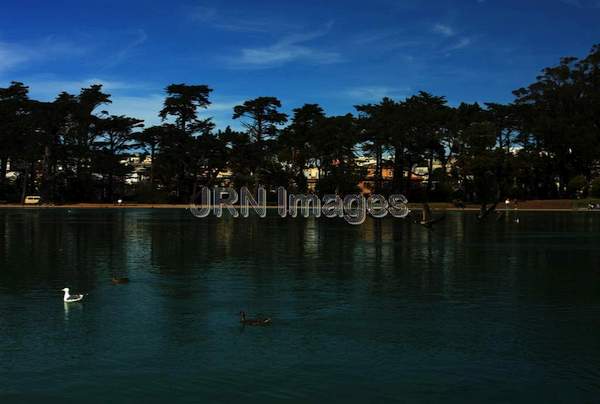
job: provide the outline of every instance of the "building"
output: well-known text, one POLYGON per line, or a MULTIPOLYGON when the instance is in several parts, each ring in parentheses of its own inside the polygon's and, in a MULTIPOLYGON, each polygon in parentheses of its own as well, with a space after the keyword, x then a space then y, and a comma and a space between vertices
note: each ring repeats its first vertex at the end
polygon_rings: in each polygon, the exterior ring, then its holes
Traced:
POLYGON ((149 171, 152 164, 152 160, 151 156, 132 155, 121 160, 120 161, 121 164, 132 169, 132 171, 125 176, 125 183, 129 185, 137 184, 149 178, 149 171))
POLYGON ((312 192, 316 192, 316 188, 319 178, 319 169, 316 167, 310 167, 303 170, 304 175, 307 179, 307 187, 308 191, 312 192))
MULTIPOLYGON (((370 157, 363 156, 355 158, 355 164, 366 172, 364 179, 357 185, 363 194, 371 194, 376 187, 377 165, 376 159, 370 157)), ((385 188, 387 183, 391 183, 393 179, 394 168, 392 162, 388 160, 383 160, 381 170, 381 186, 385 188)))

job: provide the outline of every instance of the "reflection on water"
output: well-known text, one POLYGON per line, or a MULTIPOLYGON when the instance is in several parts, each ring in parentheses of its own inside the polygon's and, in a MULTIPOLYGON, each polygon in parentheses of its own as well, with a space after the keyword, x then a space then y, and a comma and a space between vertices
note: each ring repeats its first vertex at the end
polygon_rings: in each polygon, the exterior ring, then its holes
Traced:
POLYGON ((519 214, 519 225, 510 217, 480 225, 473 214, 454 213, 432 231, 406 221, 388 218, 353 227, 342 220, 306 218, 196 219, 184 210, 0 210, 0 374, 2 403, 67 398, 101 402, 151 397, 148 401, 271 402, 289 401, 305 402, 331 400, 356 402, 389 401, 538 401, 592 401, 600 392, 600 242, 600 214, 519 214), (239 310, 274 317, 274 326, 266 328, 239 327, 239 310), (62 304, 62 287, 88 294, 83 303, 62 304), (113 277, 128 277, 131 284, 112 285, 113 277))
POLYGON ((65 322, 69 322, 70 311, 73 315, 75 313, 79 314, 81 312, 83 303, 69 303, 63 302, 64 312, 64 316, 65 322))

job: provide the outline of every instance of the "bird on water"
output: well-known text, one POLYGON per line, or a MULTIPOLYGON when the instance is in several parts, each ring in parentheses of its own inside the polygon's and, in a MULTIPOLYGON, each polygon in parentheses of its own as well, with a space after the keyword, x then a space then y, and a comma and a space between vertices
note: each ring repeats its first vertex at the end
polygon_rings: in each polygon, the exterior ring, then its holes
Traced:
POLYGON ((477 216, 478 221, 482 221, 488 217, 492 212, 496 211, 496 208, 499 202, 500 201, 497 201, 494 203, 487 207, 487 203, 482 203, 479 214, 477 216))
POLYGON ((113 277, 111 280, 112 284, 116 285, 120 285, 129 283, 129 278, 125 277, 113 277))
POLYGON ((64 296, 63 300, 65 303, 69 303, 81 301, 84 297, 84 295, 82 294, 75 294, 71 295, 69 292, 70 290, 69 288, 65 288, 61 290, 64 292, 64 296))
POLYGON ((432 216, 431 210, 428 204, 429 203, 423 203, 422 217, 420 222, 418 223, 421 225, 429 229, 431 229, 433 225, 445 219, 445 215, 443 215, 434 219, 432 216))
POLYGON ((259 326, 263 326, 270 325, 272 321, 271 318, 260 318, 248 319, 245 312, 241 310, 240 315, 240 323, 244 325, 259 326))

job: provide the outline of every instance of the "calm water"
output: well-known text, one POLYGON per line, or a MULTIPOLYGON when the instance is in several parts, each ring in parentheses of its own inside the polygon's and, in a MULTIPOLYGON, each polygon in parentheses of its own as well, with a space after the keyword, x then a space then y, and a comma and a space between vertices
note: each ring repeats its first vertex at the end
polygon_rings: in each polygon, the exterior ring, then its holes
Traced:
POLYGON ((369 220, 360 227, 329 219, 195 219, 185 210, 0 210, 0 403, 73 401, 92 402, 325 402, 597 402, 600 398, 600 214, 520 214, 521 224, 508 220, 479 225, 472 214, 453 213, 433 232, 398 219, 369 220), (240 327, 237 314, 241 309, 274 317, 272 327, 240 327), (60 290, 65 286, 89 294, 83 303, 64 306, 60 290), (129 276, 131 284, 112 286, 111 276, 129 276))

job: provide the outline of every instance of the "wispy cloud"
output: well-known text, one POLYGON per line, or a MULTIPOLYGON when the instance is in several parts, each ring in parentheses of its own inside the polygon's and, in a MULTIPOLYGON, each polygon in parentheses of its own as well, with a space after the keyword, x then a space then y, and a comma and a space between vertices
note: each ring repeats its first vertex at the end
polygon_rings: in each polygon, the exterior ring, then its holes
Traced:
POLYGON ((580 8, 600 8, 600 0, 559 0, 563 3, 580 8))
POLYGON ((371 31, 361 32, 353 36, 350 41, 354 45, 364 47, 368 47, 369 49, 390 50, 405 48, 421 47, 430 41, 420 36, 421 35, 407 39, 409 35, 405 32, 399 31, 383 30, 385 31, 371 31))
POLYGON ((148 37, 144 30, 138 29, 133 33, 132 37, 129 41, 125 41, 125 44, 111 56, 110 60, 105 64, 104 68, 111 68, 117 66, 130 57, 134 49, 143 44, 147 41, 148 37))
POLYGON ((0 74, 6 71, 13 70, 27 65, 32 63, 51 60, 60 57, 65 57, 80 56, 85 53, 86 49, 69 41, 65 41, 52 36, 47 36, 36 41, 22 42, 12 42, 0 41, 0 74))
POLYGON ((245 101, 241 100, 240 100, 232 102, 230 101, 219 101, 213 102, 208 106, 207 111, 220 112, 229 112, 233 115, 233 109, 236 105, 240 105, 245 101))
MULTIPOLYGON (((191 21, 209 25, 210 27, 226 31, 237 32, 245 32, 264 33, 272 31, 274 27, 280 27, 284 26, 281 22, 276 20, 262 17, 255 17, 251 18, 247 15, 239 16, 229 9, 225 12, 212 6, 197 6, 190 9, 186 9, 186 14, 191 21)), ((289 27, 287 24, 285 26, 289 27)))
POLYGON ((217 16, 217 9, 213 7, 198 6, 189 11, 188 16, 193 20, 201 22, 210 22, 214 21, 217 16))
MULTIPOLYGON (((432 29, 433 33, 440 35, 442 38, 434 42, 437 49, 436 53, 440 53, 447 56, 453 51, 468 48, 473 42, 473 37, 465 35, 450 25, 441 23, 436 23, 432 29)), ((484 2, 481 0, 477 0, 479 3, 484 2)))
POLYGON ((456 42, 445 48, 445 52, 449 52, 451 51, 458 50, 466 48, 471 45, 473 41, 471 38, 467 37, 462 37, 456 42))
POLYGON ((433 32, 440 34, 447 37, 451 37, 455 35, 456 33, 454 29, 450 26, 445 24, 438 23, 433 26, 433 32))
POLYGON ((39 41, 37 43, 29 44, 28 45, 35 54, 41 57, 78 57, 84 55, 89 51, 89 47, 82 44, 80 41, 76 42, 70 39, 60 38, 54 35, 50 35, 43 38, 39 41))
POLYGON ((112 114, 117 115, 124 115, 134 117, 138 119, 143 119, 145 126, 157 125, 161 123, 161 119, 158 115, 163 106, 164 96, 160 94, 150 94, 142 96, 124 96, 112 97, 112 104, 111 104, 105 108, 112 114))
POLYGON ((268 68, 277 67, 293 61, 302 61, 313 64, 329 64, 338 62, 342 59, 340 54, 336 52, 323 50, 308 45, 307 43, 324 36, 328 33, 331 27, 331 23, 324 29, 311 32, 292 34, 284 36, 273 44, 268 46, 251 48, 242 48, 237 55, 231 57, 227 60, 230 67, 237 68, 268 68))
POLYGON ((290 24, 288 19, 277 19, 260 16, 237 15, 235 10, 229 9, 225 10, 208 5, 204 5, 185 10, 188 18, 195 22, 204 24, 212 28, 232 32, 238 32, 264 34, 283 33, 278 40, 268 46, 243 47, 233 54, 220 58, 229 68, 244 68, 261 69, 278 67, 290 62, 297 61, 314 64, 329 64, 338 62, 342 59, 338 52, 321 49, 314 46, 308 46, 309 42, 324 36, 329 32, 333 24, 328 22, 323 29, 310 32, 297 33, 302 27, 290 24))
POLYGON ((229 97, 223 98, 217 97, 207 109, 203 116, 209 116, 212 118, 213 122, 218 129, 223 129, 227 126, 229 126, 236 130, 242 129, 239 121, 232 119, 233 109, 236 105, 240 105, 244 102, 242 98, 237 99, 229 97))
POLYGON ((8 43, 0 42, 0 74, 23 63, 30 59, 31 55, 28 51, 22 48, 8 43))
POLYGON ((374 43, 379 43, 392 37, 396 35, 396 32, 385 30, 387 31, 373 31, 361 32, 353 36, 353 42, 358 45, 368 45, 374 43))
POLYGON ((344 95, 353 99, 365 101, 378 101, 385 97, 394 98, 405 98, 411 89, 406 88, 399 88, 375 85, 376 86, 361 86, 350 88, 343 92, 344 95))

